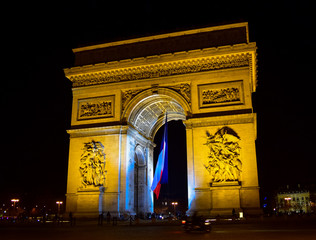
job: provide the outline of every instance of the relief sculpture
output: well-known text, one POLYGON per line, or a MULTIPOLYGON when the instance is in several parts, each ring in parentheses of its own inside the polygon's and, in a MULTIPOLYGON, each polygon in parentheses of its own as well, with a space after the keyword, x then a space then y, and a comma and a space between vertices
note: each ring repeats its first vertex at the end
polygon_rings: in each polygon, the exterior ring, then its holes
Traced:
POLYGON ((136 90, 131 90, 123 91, 122 94, 122 110, 124 110, 133 97, 135 97, 139 92, 143 91, 142 89, 138 89, 136 90))
POLYGON ((104 147, 101 142, 97 141, 97 142, 92 140, 91 142, 85 143, 84 144, 83 153, 81 156, 80 162, 81 162, 79 169, 81 174, 81 182, 84 187, 87 187, 88 185, 97 186, 104 186, 106 177, 105 178, 106 173, 105 166, 105 158, 104 147))
POLYGON ((240 95, 239 88, 222 88, 224 89, 220 89, 204 90, 202 93, 202 103, 203 105, 206 104, 223 103, 228 102, 240 101, 240 95))
POLYGON ((190 104, 191 104, 191 88, 190 84, 186 83, 181 84, 173 86, 168 87, 176 91, 190 104))
POLYGON ((200 108, 215 107, 226 106, 240 104, 244 103, 243 98, 244 100, 243 93, 243 80, 233 80, 235 81, 227 82, 215 83, 203 85, 198 86, 199 90, 199 102, 200 108))
POLYGON ((103 101, 105 102, 94 103, 90 103, 82 104, 80 107, 80 118, 87 117, 105 115, 111 115, 112 113, 112 102, 108 101, 107 102, 103 101))
POLYGON ((108 97, 97 98, 85 99, 79 100, 78 113, 78 120, 90 119, 95 118, 108 117, 112 117, 113 115, 114 101, 114 97, 110 96, 106 96, 108 97))
POLYGON ((232 129, 228 127, 224 127, 220 129, 213 135, 206 131, 207 138, 207 142, 205 144, 209 149, 208 163, 204 165, 206 169, 209 173, 211 177, 211 182, 239 181, 242 167, 242 163, 240 159, 240 149, 239 142, 240 138, 236 132, 232 129))

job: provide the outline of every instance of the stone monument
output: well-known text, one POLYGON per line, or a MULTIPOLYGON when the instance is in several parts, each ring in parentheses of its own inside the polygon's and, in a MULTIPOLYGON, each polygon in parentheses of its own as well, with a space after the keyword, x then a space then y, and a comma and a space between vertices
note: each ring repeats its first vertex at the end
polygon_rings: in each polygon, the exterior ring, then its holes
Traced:
POLYGON ((198 212, 205 215, 224 215, 231 214, 233 209, 249 214, 259 213, 259 192, 255 144, 256 136, 256 115, 253 111, 251 94, 256 91, 257 82, 256 43, 249 42, 248 23, 238 23, 126 40, 83 47, 73 49, 75 56, 75 66, 64 70, 66 76, 72 83, 73 98, 71 128, 68 132, 70 137, 66 211, 72 212, 77 216, 96 216, 102 212, 110 212, 112 216, 143 214, 153 212, 153 194, 150 188, 154 173, 153 161, 154 137, 157 131, 164 123, 164 113, 168 112, 168 120, 182 120, 186 127, 188 180, 187 184, 188 190, 188 213, 198 212))

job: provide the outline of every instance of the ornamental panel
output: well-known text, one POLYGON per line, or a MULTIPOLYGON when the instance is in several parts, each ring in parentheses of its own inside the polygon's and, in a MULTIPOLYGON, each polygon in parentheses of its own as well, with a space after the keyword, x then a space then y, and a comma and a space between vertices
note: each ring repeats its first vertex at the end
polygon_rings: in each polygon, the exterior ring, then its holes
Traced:
POLYGON ((202 108, 214 107, 231 105, 242 104, 244 103, 242 80, 237 81, 220 83, 216 83, 204 85, 198 85, 199 103, 199 107, 202 108))
POLYGON ((78 100, 78 111, 77 120, 86 120, 90 119, 103 118, 114 117, 114 112, 115 108, 114 103, 114 95, 112 96, 99 97, 95 98, 81 99, 78 100))

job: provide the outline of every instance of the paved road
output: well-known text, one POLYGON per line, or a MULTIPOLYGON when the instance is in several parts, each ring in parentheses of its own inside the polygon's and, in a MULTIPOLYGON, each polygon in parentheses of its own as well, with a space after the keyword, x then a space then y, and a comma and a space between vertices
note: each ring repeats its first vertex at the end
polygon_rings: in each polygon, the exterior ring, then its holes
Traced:
POLYGON ((197 239, 230 240, 228 239, 239 240, 243 240, 247 239, 256 240, 266 239, 270 240, 279 239, 294 240, 298 239, 307 240, 316 240, 316 221, 309 222, 302 221, 300 222, 274 222, 231 224, 224 224, 214 225, 211 233, 203 233, 199 232, 189 233, 185 233, 181 226, 97 226, 93 224, 83 225, 78 225, 74 227, 66 226, 59 227, 55 226, 32 225, 12 226, 0 226, 0 239, 10 240, 23 239, 30 239, 34 240, 43 239, 56 239, 61 240, 65 239, 69 240, 73 239, 80 240, 106 240, 117 239, 124 240, 143 239, 158 240, 170 239, 174 240, 197 239))

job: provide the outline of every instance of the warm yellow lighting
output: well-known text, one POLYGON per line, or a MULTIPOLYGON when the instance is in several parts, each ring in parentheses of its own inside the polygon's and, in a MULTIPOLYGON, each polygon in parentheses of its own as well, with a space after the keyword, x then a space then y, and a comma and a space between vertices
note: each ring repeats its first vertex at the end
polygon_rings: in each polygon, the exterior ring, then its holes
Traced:
POLYGON ((14 209, 16 204, 18 201, 19 203, 19 199, 11 199, 11 202, 13 202, 14 209))
POLYGON ((176 207, 178 204, 178 202, 174 202, 170 203, 172 204, 174 208, 174 212, 176 213, 176 207))
POLYGON ((283 199, 286 200, 287 200, 287 201, 292 199, 290 198, 292 197, 287 197, 283 199))
MULTIPOLYGON (((66 76, 73 84, 73 93, 71 130, 67 131, 70 135, 67 195, 65 204, 56 201, 56 209, 74 213, 76 217, 97 216, 101 211, 110 212, 114 216, 129 214, 137 209, 138 214, 154 211, 154 198, 149 183, 153 181, 154 163, 155 134, 164 123, 164 112, 168 112, 168 120, 181 120, 185 126, 187 178, 188 204, 188 215, 204 210, 213 215, 225 215, 234 209, 243 209, 254 214, 260 214, 259 193, 255 142, 257 135, 256 115, 252 110, 251 93, 255 92, 257 84, 256 57, 256 43, 249 42, 248 23, 236 24, 204 29, 203 36, 217 37, 218 29, 229 35, 233 30, 244 36, 244 44, 234 44, 234 39, 226 39, 234 45, 213 47, 201 44, 204 40, 199 29, 181 33, 177 32, 159 36, 160 41, 171 45, 175 41, 187 41, 186 34, 191 34, 196 41, 196 47, 183 48, 181 53, 174 47, 160 55, 150 56, 151 52, 144 51, 141 57, 131 54, 128 61, 123 54, 117 57, 116 62, 104 61, 101 52, 108 52, 113 46, 123 52, 128 44, 131 49, 138 48, 139 38, 74 49, 76 60, 75 66, 64 70, 66 76), (84 59, 85 54, 92 54, 94 60, 84 59), (106 193, 114 192, 122 193, 108 197, 106 193), (101 58, 103 63, 96 64, 101 58)), ((153 41, 158 39, 156 35, 141 40, 149 48, 154 47, 153 41)), ((162 206, 168 207, 176 213, 178 202, 167 202, 162 202, 162 206)))
POLYGON ((57 212, 58 210, 58 215, 60 212, 60 207, 63 203, 63 201, 56 201, 56 203, 58 208, 57 212))

